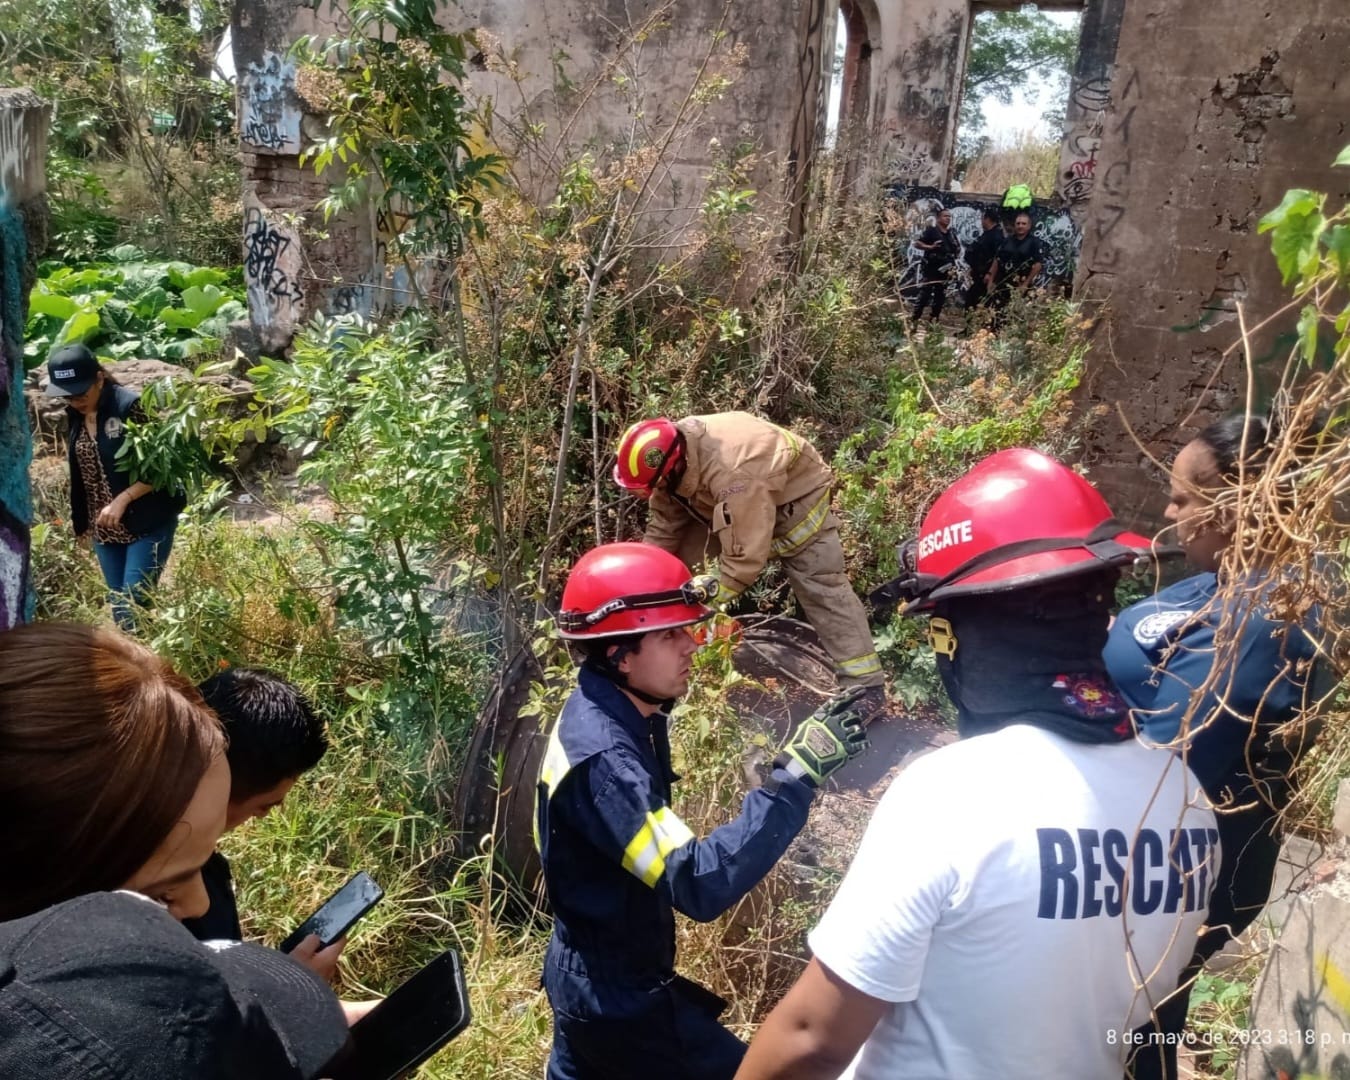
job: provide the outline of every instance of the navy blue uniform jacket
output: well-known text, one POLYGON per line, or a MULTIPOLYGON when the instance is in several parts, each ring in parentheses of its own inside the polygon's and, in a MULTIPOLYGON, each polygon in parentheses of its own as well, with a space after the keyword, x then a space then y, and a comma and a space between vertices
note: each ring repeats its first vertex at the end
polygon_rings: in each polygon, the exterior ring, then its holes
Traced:
POLYGON ((545 881, 555 918, 543 979, 556 1012, 577 1018, 635 1019, 652 1006, 652 992, 674 978, 676 910, 698 921, 709 921, 728 909, 766 875, 804 825, 815 789, 777 768, 770 783, 747 794, 740 816, 699 840, 670 808, 672 772, 665 716, 644 717, 619 688, 597 671, 585 667, 554 728, 540 775, 536 821, 545 881))
MULTIPOLYGON (((1280 785, 1292 767, 1299 748, 1270 737, 1276 728, 1293 718, 1303 705, 1314 671, 1316 647, 1303 628, 1273 622, 1261 608, 1259 583, 1254 583, 1231 614, 1240 631, 1232 661, 1193 712, 1186 760, 1212 799, 1244 801, 1251 797, 1252 780, 1280 785)), ((1225 612, 1216 599, 1217 581, 1214 573, 1202 573, 1185 579, 1125 609, 1113 624, 1103 656, 1113 680, 1132 708, 1138 710, 1140 727, 1154 742, 1169 743, 1175 739, 1192 694, 1209 680, 1216 658, 1215 630, 1225 612)), ((1308 627, 1320 624, 1320 612, 1309 614, 1308 627)))

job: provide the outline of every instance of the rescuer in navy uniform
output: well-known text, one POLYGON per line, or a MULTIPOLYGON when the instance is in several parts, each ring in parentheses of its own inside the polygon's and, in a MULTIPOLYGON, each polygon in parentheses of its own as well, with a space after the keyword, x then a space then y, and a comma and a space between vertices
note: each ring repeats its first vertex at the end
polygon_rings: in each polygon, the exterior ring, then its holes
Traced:
POLYGON ((536 824, 545 880, 555 919, 542 979, 554 1013, 554 1043, 547 1074, 550 1080, 730 1080, 746 1051, 743 1043, 717 1021, 725 1001, 675 972, 675 911, 708 922, 733 906, 765 876, 805 824, 814 793, 830 774, 866 748, 863 721, 855 706, 861 687, 833 699, 800 725, 776 759, 768 782, 746 795, 740 816, 700 840, 670 807, 672 771, 667 728, 668 710, 687 689, 696 645, 689 628, 714 614, 706 601, 716 594, 715 578, 694 579, 679 558, 650 544, 622 543, 598 546, 576 562, 564 590, 558 630, 585 656, 576 686, 554 727, 539 778, 536 824))

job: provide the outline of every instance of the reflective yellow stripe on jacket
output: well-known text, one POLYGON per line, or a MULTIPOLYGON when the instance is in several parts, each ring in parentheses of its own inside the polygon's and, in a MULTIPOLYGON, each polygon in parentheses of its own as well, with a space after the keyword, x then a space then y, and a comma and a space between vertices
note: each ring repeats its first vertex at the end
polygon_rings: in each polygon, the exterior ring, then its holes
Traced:
POLYGON ((796 465, 801 453, 802 442, 793 432, 778 425, 772 425, 784 438, 788 445, 790 452, 790 456, 787 465, 789 470, 796 465))
MULTIPOLYGON (((571 767, 559 735, 560 719, 555 721, 549 739, 545 755, 540 768, 539 783, 545 790, 544 798, 551 798, 558 785, 571 767)), ((542 853, 542 845, 539 830, 539 802, 540 794, 536 786, 536 802, 533 823, 533 832, 536 849, 542 853)))
POLYGON ((784 536, 774 539, 771 546, 773 554, 781 557, 793 554, 806 545, 822 527, 830 510, 830 492, 828 488, 805 517, 790 529, 784 536))
POLYGON ((644 824, 626 847, 622 866, 649 887, 655 887, 665 870, 665 856, 694 838, 694 834, 672 810, 664 806, 653 812, 648 811, 644 824))

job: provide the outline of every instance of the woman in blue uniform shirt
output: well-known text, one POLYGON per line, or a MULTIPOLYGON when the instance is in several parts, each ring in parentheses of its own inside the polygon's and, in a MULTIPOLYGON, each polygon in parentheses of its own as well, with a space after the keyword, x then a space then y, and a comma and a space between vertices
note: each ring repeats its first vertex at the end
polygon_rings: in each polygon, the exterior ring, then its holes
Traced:
MULTIPOLYGON (((1222 855, 1221 870, 1212 895, 1208 929, 1200 938, 1189 979, 1206 959, 1255 920, 1269 898, 1281 840, 1279 815, 1292 793, 1291 771, 1314 734, 1307 725, 1281 731, 1311 699, 1310 686, 1317 651, 1314 640, 1321 614, 1313 609, 1302 627, 1274 620, 1266 612, 1263 597, 1279 571, 1257 572, 1241 595, 1221 588, 1221 562, 1234 537, 1233 498, 1240 474, 1250 483, 1263 469, 1276 436, 1262 417, 1236 415, 1211 425, 1181 450, 1172 466, 1170 500, 1166 511, 1189 562, 1201 571, 1125 609, 1113 624, 1104 653, 1106 665, 1147 739, 1181 752, 1217 807, 1222 855), (1205 691, 1191 710, 1193 691, 1205 691), (1216 629, 1225 625, 1216 648, 1216 629)), ((1189 989, 1159 1009, 1159 1027, 1178 1033, 1184 1025, 1189 989)), ((1141 1054, 1134 1076, 1175 1075, 1175 1045, 1170 1045, 1161 1071, 1149 1060, 1158 1056, 1158 1047, 1141 1054)))

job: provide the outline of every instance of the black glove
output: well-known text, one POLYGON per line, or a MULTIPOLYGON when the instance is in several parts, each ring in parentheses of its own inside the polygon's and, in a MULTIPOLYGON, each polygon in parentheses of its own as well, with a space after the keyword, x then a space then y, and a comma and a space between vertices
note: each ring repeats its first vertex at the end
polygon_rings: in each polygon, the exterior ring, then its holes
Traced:
POLYGON ((864 752, 868 746, 865 730, 865 720, 857 704, 866 691, 865 687, 854 687, 828 701, 798 726, 774 762, 775 766, 784 769, 796 778, 805 780, 816 787, 850 760, 864 752))

